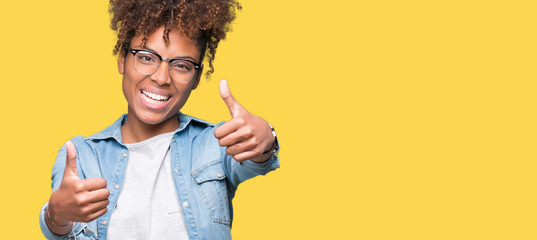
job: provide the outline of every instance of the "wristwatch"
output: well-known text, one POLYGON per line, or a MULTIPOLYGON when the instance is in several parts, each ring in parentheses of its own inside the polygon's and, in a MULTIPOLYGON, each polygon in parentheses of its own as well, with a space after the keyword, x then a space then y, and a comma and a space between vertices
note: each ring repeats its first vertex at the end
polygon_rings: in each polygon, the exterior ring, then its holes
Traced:
POLYGON ((269 126, 271 129, 273 135, 275 139, 271 148, 263 153, 263 155, 270 154, 271 154, 275 157, 277 157, 278 152, 279 148, 278 140, 276 134, 274 127, 270 124, 269 125, 269 126))

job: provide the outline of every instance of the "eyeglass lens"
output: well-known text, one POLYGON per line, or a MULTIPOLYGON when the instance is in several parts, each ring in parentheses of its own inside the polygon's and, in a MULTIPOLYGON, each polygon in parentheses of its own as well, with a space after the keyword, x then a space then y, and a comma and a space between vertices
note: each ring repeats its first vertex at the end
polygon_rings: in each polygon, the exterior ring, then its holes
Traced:
MULTIPOLYGON (((151 75, 156 72, 161 63, 160 57, 153 53, 145 51, 138 51, 134 57, 134 67, 137 72, 141 74, 147 75, 151 75)), ((177 59, 173 59, 169 64, 169 70, 170 76, 173 80, 178 82, 185 83, 189 82, 192 78, 195 72, 195 66, 190 62, 183 60, 177 59)))

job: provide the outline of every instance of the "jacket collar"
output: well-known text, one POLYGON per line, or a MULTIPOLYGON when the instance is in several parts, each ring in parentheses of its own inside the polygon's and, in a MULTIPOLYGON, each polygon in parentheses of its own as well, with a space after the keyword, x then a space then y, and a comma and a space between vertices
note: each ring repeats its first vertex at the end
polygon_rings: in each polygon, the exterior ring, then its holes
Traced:
MULTIPOLYGON (((124 114, 111 125, 102 131, 98 133, 92 135, 86 138, 88 140, 99 140, 111 138, 114 138, 120 142, 122 138, 121 133, 121 127, 125 122, 128 114, 124 114)), ((214 126, 214 124, 179 112, 177 116, 180 124, 178 129, 174 131, 176 133, 186 128, 192 121, 203 124, 209 126, 214 126)))

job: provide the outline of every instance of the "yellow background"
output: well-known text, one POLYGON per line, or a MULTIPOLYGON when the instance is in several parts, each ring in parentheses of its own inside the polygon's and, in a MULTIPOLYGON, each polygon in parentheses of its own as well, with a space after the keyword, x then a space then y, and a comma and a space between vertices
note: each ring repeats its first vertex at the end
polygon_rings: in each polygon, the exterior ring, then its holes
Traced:
MULTIPOLYGON (((265 177, 258 177, 241 185, 234 200, 235 214, 232 235, 236 239, 537 239, 536 156, 537 5, 535 1, 339 1, 261 1, 247 0, 229 36, 218 48, 215 73, 210 81, 204 80, 181 111, 214 122, 230 119, 228 112, 218 93, 218 80, 226 78, 236 98, 249 110, 266 119, 275 126, 281 143, 281 168, 265 177)), ((0 233, 3 239, 43 239, 38 224, 39 209, 50 196, 50 174, 58 149, 68 139, 77 135, 87 136, 102 130, 127 110, 121 90, 121 80, 112 51, 115 41, 114 33, 110 30, 107 1, 63 1, 2 1, 0 6, 1 52, 1 172, 0 233)))

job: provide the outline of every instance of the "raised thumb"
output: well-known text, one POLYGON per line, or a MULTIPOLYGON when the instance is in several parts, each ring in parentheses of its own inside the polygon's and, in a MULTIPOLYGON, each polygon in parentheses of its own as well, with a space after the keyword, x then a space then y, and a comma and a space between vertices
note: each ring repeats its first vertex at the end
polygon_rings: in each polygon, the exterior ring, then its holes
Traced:
POLYGON ((219 84, 219 87, 220 95, 223 100, 227 106, 232 117, 235 117, 236 115, 242 107, 231 94, 227 81, 228 80, 221 80, 219 84))
POLYGON ((69 175, 74 176, 78 176, 78 172, 76 166, 76 149, 74 145, 71 141, 67 141, 65 145, 67 154, 66 157, 66 163, 64 172, 64 176, 69 175))

